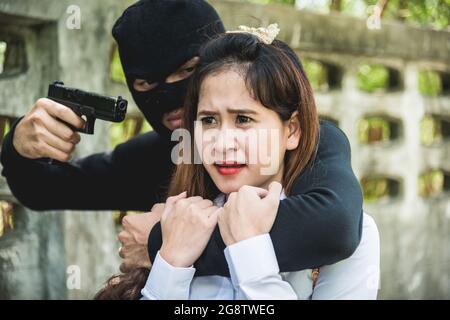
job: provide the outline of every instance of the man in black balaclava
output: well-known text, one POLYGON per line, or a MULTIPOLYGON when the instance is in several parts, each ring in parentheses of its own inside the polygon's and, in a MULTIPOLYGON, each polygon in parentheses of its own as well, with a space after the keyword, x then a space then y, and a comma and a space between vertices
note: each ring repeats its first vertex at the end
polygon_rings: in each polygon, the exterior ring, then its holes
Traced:
POLYGON ((205 42, 216 34, 225 31, 222 23, 216 11, 206 2, 197 0, 185 1, 174 0, 160 1, 143 0, 129 7, 115 23, 112 33, 118 44, 120 56, 129 89, 136 103, 154 129, 162 135, 167 136, 180 125, 181 109, 186 92, 188 78, 198 61, 195 57, 201 44, 205 42))
MULTIPOLYGON (((75 146, 80 140, 80 136, 63 123, 82 128, 85 122, 68 108, 45 98, 39 99, 27 114, 14 123, 3 141, 1 159, 4 175, 12 192, 21 203, 34 210, 74 209, 79 210, 130 210, 147 211, 157 202, 164 202, 168 182, 174 167, 170 157, 173 144, 168 137, 171 131, 180 125, 182 103, 186 89, 186 81, 198 61, 196 57, 199 46, 217 32, 223 32, 223 25, 214 9, 204 0, 142 0, 128 8, 114 25, 113 34, 118 43, 120 55, 129 88, 137 104, 155 131, 140 135, 118 146, 111 152, 98 153, 84 158, 69 160, 75 146)), ((351 167, 349 143, 343 132, 330 123, 321 122, 319 145, 315 163, 295 181, 291 196, 280 202, 276 220, 270 233, 281 271, 296 271, 334 263, 350 256, 358 245, 361 237, 362 199, 360 187, 351 167)), ((130 251, 142 256, 147 253, 147 237, 150 257, 154 257, 161 244, 161 229, 159 223, 150 230, 145 227, 156 214, 149 213, 144 215, 132 215, 141 218, 140 223, 131 223, 123 242, 129 243, 130 251)), ((224 245, 217 227, 209 244, 196 264, 196 275, 215 275, 230 276, 223 253, 224 245)), ((133 264, 149 266, 146 261, 133 264)))

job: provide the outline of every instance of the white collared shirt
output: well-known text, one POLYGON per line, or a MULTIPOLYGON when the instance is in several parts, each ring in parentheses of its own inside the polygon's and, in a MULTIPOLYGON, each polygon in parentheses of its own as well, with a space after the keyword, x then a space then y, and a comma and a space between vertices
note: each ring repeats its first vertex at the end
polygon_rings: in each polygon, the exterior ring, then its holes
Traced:
MULTIPOLYGON (((213 299, 228 300, 259 299, 263 300, 288 299, 376 299, 379 285, 380 267, 380 247, 378 229, 373 219, 364 212, 363 221, 362 239, 355 252, 350 257, 332 265, 322 266, 314 290, 311 269, 293 272, 280 273, 278 264, 270 235, 266 234, 253 237, 229 246, 224 251, 231 277, 213 276, 194 277, 195 268, 178 268, 170 265, 157 253, 145 286, 142 290, 143 300, 208 300, 213 299)), ((222 206, 225 201, 225 195, 221 194, 214 202, 216 206, 222 206)), ((285 194, 281 193, 280 199, 284 200, 285 194)))

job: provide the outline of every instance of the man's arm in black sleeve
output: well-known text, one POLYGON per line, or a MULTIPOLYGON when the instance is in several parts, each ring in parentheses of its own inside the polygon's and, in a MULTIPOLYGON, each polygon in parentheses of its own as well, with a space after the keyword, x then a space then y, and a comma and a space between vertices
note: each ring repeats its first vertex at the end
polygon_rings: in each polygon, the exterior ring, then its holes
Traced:
POLYGON ((361 238, 362 216, 362 206, 363 200, 360 185, 352 170, 350 145, 346 136, 340 129, 328 122, 322 120, 321 127, 319 149, 313 165, 298 178, 294 185, 291 196, 281 201, 274 225, 270 233, 274 246, 281 272, 295 271, 332 264, 351 256, 359 244, 361 238))
POLYGON ((152 132, 141 135, 122 144, 117 146, 113 152, 96 154, 65 163, 54 161, 50 163, 48 159, 33 160, 23 157, 16 151, 12 142, 14 131, 19 119, 14 125, 3 141, 1 160, 3 167, 2 173, 6 178, 12 192, 21 203, 34 210, 63 209, 107 210, 111 209, 122 210, 149 210, 158 199, 158 187, 165 181, 170 174, 171 163, 170 158, 170 145, 156 133, 152 132))
MULTIPOLYGON (((318 152, 314 164, 296 180, 291 195, 280 202, 278 213, 273 227, 270 233, 281 271, 294 271, 321 266, 334 263, 348 257, 356 250, 361 238, 362 214, 362 195, 360 187, 351 167, 350 147, 346 136, 340 129, 327 122, 321 122, 320 137, 318 152)), ((230 276, 223 252, 225 247, 217 227, 211 239, 202 255, 196 263, 196 275, 217 275, 230 276)), ((149 254, 152 260, 161 246, 161 230, 158 223, 152 230, 149 239, 149 254)))

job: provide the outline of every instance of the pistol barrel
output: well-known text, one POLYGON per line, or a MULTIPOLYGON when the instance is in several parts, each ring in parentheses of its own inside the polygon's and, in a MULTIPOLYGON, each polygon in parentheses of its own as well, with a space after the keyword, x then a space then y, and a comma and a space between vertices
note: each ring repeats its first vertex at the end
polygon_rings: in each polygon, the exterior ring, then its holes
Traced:
POLYGON ((65 87, 62 82, 55 82, 49 86, 48 97, 68 106, 75 112, 80 115, 92 116, 98 119, 115 122, 120 122, 124 120, 126 114, 128 102, 120 96, 118 97, 112 97, 104 96, 74 88, 65 87))

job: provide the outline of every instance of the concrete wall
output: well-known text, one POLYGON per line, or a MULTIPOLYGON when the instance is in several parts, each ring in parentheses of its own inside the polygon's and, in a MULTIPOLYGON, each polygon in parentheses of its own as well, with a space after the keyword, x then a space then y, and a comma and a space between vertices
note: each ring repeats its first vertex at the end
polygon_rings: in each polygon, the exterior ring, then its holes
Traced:
MULTIPOLYGON (((0 34, 24 40, 28 69, 16 76, 0 78, 0 112, 2 116, 18 117, 26 113, 37 98, 46 95, 48 84, 57 79, 63 80, 66 84, 96 92, 106 92, 105 86, 109 80, 109 60, 112 45, 111 28, 115 20, 124 9, 113 0, 97 2, 89 1, 7 1, 1 0, 0 5, 0 34), (67 29, 67 22, 71 15, 67 11, 69 5, 77 5, 81 10, 81 29, 67 29)), ((117 254, 118 247, 115 225, 110 212, 33 212, 16 203, 14 207, 14 216, 15 228, 0 239, 0 298, 17 299, 42 299, 91 298, 96 291, 109 275, 118 272, 119 258, 117 254), (73 278, 80 271, 80 289, 73 278), (73 285, 66 286, 67 280, 73 285)), ((77 149, 77 155, 81 156, 108 149, 108 126, 101 121, 97 121, 94 136, 83 136, 83 141, 77 149)), ((4 178, 1 178, 2 190, 6 189, 4 178)), ((3 198, 11 199, 4 193, 3 198)))
MULTIPOLYGON (((417 85, 418 71, 424 68, 449 73, 450 33, 422 29, 395 23, 383 23, 381 30, 368 30, 364 20, 332 14, 321 15, 282 6, 260 6, 239 1, 210 1, 218 10, 228 28, 243 24, 258 26, 278 21, 282 31, 279 37, 294 47, 302 59, 317 60, 331 67, 329 71, 340 75, 337 86, 325 91, 315 92, 320 113, 337 121, 348 136, 352 146, 354 170, 359 178, 376 175, 386 176, 398 182, 401 191, 395 196, 374 204, 365 204, 365 210, 375 218, 380 229, 382 244, 382 277, 380 298, 450 298, 450 204, 448 192, 430 199, 420 198, 417 193, 418 176, 425 170, 435 167, 450 172, 450 147, 447 139, 430 147, 421 146, 419 139, 419 122, 425 114, 450 117, 450 100, 448 94, 426 99, 419 93, 417 85), (374 145, 360 145, 357 136, 357 122, 366 115, 377 115, 398 120, 402 127, 398 140, 374 145), (400 88, 370 95, 357 89, 356 72, 360 63, 381 64, 396 71, 400 79, 400 88)), ((108 79, 108 68, 113 42, 110 32, 114 20, 131 1, 62 1, 0 0, 0 35, 17 35, 25 40, 29 67, 27 71, 14 77, 0 78, 0 116, 21 116, 28 110, 36 98, 45 95, 48 83, 55 79, 62 79, 68 84, 93 91, 124 95, 127 88, 108 79), (81 8, 82 25, 80 30, 67 29, 67 7, 73 3, 81 8)), ((16 228, 0 239, 0 298, 90 298, 106 277, 117 270, 118 263, 116 233, 110 213, 101 212, 33 212, 16 204, 14 214, 16 228), (67 268, 72 265, 80 266, 81 275, 81 290, 70 290, 66 288, 67 268)), ((94 137, 84 137, 79 154, 83 155, 108 148, 107 126, 98 121, 94 137)), ((0 180, 0 199, 11 199, 4 181, 0 180)))

